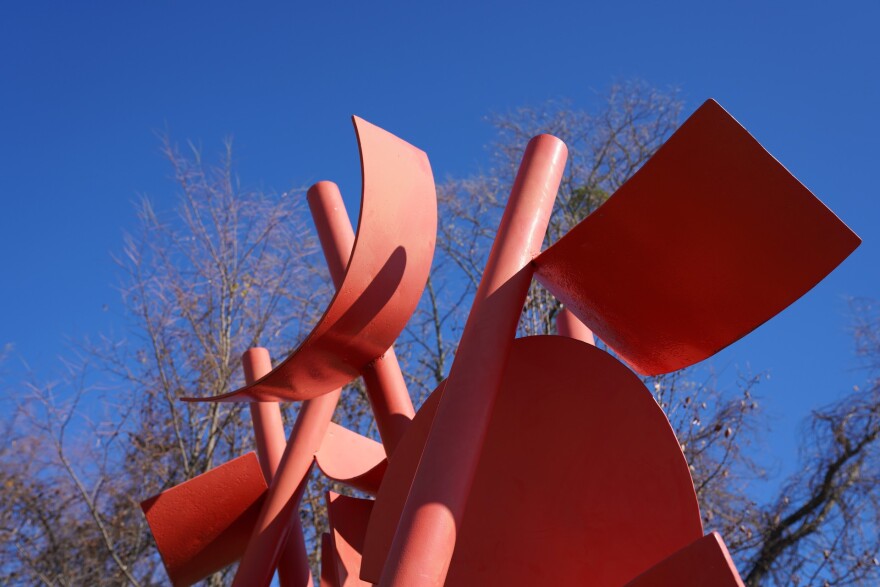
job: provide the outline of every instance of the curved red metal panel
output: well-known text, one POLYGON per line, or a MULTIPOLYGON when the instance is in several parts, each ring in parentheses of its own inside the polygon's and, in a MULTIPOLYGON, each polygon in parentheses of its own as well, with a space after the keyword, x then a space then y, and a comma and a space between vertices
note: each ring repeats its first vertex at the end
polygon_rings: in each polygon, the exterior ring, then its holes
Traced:
POLYGON ((636 174, 604 204, 536 258, 538 280, 580 318, 598 336, 641 374, 659 374, 684 368, 710 356, 752 331, 799 298, 829 273, 858 246, 861 241, 719 105, 711 100, 702 105, 636 174))
POLYGON ((191 585, 238 560, 244 552, 266 494, 267 486, 256 455, 252 452, 234 459, 207 472, 143 501, 141 505, 172 584, 176 586, 191 585))
POLYGON ((384 130, 357 117, 353 117, 361 155, 363 183, 360 217, 355 243, 342 284, 318 324, 298 348, 271 372, 253 384, 227 394, 208 398, 193 398, 189 401, 294 401, 312 399, 345 385, 360 375, 363 368, 384 354, 401 332, 416 306, 426 283, 435 246, 437 219, 436 193, 430 164, 424 152, 384 130))
POLYGON ((336 576, 341 587, 366 587, 370 585, 359 578, 359 574, 364 537, 374 502, 370 500, 363 499, 337 494, 331 491, 327 495, 327 515, 332 534, 332 540, 336 571, 336 576))
MULTIPOLYGON (((577 340, 555 336, 517 338, 511 350, 461 527, 457 531, 455 548, 445 585, 568 585, 619 586, 702 536, 700 513, 688 467, 668 420, 638 377, 608 353, 577 340)), ((434 411, 443 400, 436 391, 417 415, 389 465, 368 526, 361 568, 362 578, 377 583, 421 452, 416 444, 426 440, 434 411)))
POLYGON ((320 448, 315 454, 315 462, 326 477, 341 482, 372 495, 377 493, 387 466, 387 461, 382 444, 331 422, 325 434, 320 448))

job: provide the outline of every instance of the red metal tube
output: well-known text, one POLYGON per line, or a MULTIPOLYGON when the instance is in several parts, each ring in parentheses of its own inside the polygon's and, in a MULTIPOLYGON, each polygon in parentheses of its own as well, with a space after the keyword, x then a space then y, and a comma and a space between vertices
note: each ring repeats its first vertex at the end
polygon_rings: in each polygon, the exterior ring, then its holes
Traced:
MULTIPOLYGON (((277 402, 251 402, 249 406, 254 432, 256 449, 261 468, 267 483, 271 482, 285 449, 286 441, 280 407, 277 402)), ((254 347, 244 352, 241 359, 246 382, 250 384, 269 372, 272 369, 270 355, 267 349, 260 347, 254 347)))
MULTIPOLYGON (((362 373, 385 452, 390 456, 415 413, 404 379, 392 347, 381 357, 368 366, 362 373)), ((307 195, 308 201, 334 282, 338 288, 344 275, 347 261, 338 255, 333 256, 333 251, 350 251, 354 235, 341 195, 335 183, 323 180, 311 187, 307 195), (347 244, 349 249, 340 249, 347 244)))
MULTIPOLYGON (((286 440, 280 408, 278 402, 250 402, 249 407, 253 425, 258 458, 267 484, 271 484, 272 479, 276 473, 285 450, 286 440)), ((313 585, 301 524, 292 524, 291 533, 285 544, 278 566, 279 581, 282 587, 304 587, 313 585)), ((271 371, 272 366, 269 351, 261 346, 246 350, 242 357, 242 362, 246 383, 250 384, 271 371)))
POLYGON ((539 253, 567 157, 567 150, 563 142, 551 135, 541 135, 532 139, 526 149, 478 290, 426 445, 379 585, 389 587, 441 586, 444 582, 455 544, 456 528, 461 522, 467 499, 475 474, 505 362, 514 339, 519 317, 533 274, 532 259, 539 253))
MULTIPOLYGON (((302 529, 298 519, 298 507, 315 454, 319 449, 340 396, 341 390, 334 391, 303 403, 245 553, 241 561, 233 583, 234 587, 268 586, 281 554, 281 549, 291 532, 299 532, 292 540, 302 543, 302 529)), ((321 181, 308 190, 308 201, 334 285, 338 288, 342 283, 354 243, 355 237, 337 185, 328 181, 321 181)), ((414 411, 405 386, 401 389, 406 398, 405 402, 400 399, 401 387, 384 387, 385 379, 376 379, 380 386, 372 385, 371 397, 386 398, 381 405, 395 406, 399 411, 401 403, 409 402, 409 411, 414 411)), ((376 411, 377 421, 391 422, 391 429, 396 421, 388 416, 386 411, 376 411)), ((399 368, 391 350, 392 366, 399 373, 399 368)), ((386 353, 384 362, 391 364, 386 353)))
POLYGON ((573 338, 589 344, 595 346, 595 342, 593 334, 591 330, 567 308, 563 308, 557 314, 556 319, 557 335, 573 338))

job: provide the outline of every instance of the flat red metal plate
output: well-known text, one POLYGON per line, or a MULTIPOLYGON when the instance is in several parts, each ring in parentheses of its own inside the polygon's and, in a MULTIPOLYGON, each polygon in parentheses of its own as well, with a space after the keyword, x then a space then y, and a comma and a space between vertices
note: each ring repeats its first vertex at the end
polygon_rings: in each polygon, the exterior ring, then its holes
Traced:
POLYGON ((142 502, 141 507, 144 512, 172 584, 179 586, 191 585, 239 559, 244 552, 267 490, 267 485, 255 453, 251 452, 228 462, 142 502))
POLYGON ((437 219, 436 193, 430 164, 425 153, 384 130, 357 117, 353 117, 361 154, 363 185, 360 218, 355 242, 343 282, 317 326, 297 349, 271 372, 251 385, 227 394, 193 401, 294 401, 310 399, 344 386, 359 375, 364 366, 382 355, 393 343, 414 311, 427 280, 435 246, 437 219))
POLYGON ((371 585, 361 580, 359 576, 364 539, 374 501, 356 498, 337 494, 333 492, 328 492, 327 500, 328 506, 328 518, 332 533, 333 549, 336 561, 336 574, 340 587, 367 587, 371 585))
POLYGON ((627 587, 745 587, 722 539, 717 533, 711 533, 674 554, 624 586, 627 587))
POLYGON ((537 258, 537 279, 636 370, 644 374, 658 374, 681 369, 709 357, 773 317, 819 282, 856 248, 861 241, 774 158, 716 102, 710 100, 701 106, 642 168, 605 203, 537 258))
MULTIPOLYGON (((629 369, 604 351, 567 337, 546 336, 517 339, 513 344, 471 492, 445 585, 582 585, 618 587, 702 535, 699 510, 688 468, 670 425, 649 391, 629 369)), ((361 578, 377 582, 420 452, 407 443, 425 441, 436 401, 433 396, 416 417, 390 463, 368 527, 361 578)))
POLYGON ((331 422, 324 437, 320 448, 315 455, 315 461, 326 477, 341 482, 372 495, 377 493, 387 466, 387 460, 382 444, 331 422))

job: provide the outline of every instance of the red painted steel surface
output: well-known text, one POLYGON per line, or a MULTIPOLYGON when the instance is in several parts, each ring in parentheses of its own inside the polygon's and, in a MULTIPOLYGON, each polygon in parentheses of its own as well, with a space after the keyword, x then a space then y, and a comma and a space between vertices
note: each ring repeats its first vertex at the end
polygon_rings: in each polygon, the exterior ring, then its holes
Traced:
MULTIPOLYGON (((281 555, 280 545, 293 539, 301 540, 302 529, 298 516, 300 497, 304 490, 314 457, 321 444, 342 391, 338 389, 330 393, 303 402, 275 478, 269 489, 267 498, 236 574, 234 585, 245 587, 268 585, 281 555)), ((331 182, 319 182, 310 188, 308 199, 332 280, 337 288, 342 284, 348 259, 346 251, 351 251, 354 244, 354 234, 337 187, 331 182)))
MULTIPOLYGON (((277 402, 254 402, 249 404, 258 458, 267 483, 271 481, 280 461, 286 445, 286 440, 280 408, 277 402)), ((271 371, 271 359, 267 349, 260 347, 254 347, 244 352, 241 358, 246 384, 250 384, 271 371)))
POLYGON ((361 566, 361 578, 372 583, 378 583, 415 473, 445 385, 444 380, 424 402, 400 442, 399 449, 390 460, 377 495, 367 529, 361 566))
MULTIPOLYGON (((464 518, 460 527, 446 586, 565 585, 618 586, 702 536, 699 510, 687 464, 667 419, 648 390, 634 374, 606 352, 565 337, 530 337, 514 341, 464 518)), ((421 408, 388 470, 371 517, 361 572, 363 578, 373 581, 394 527, 394 515, 402 509, 402 500, 418 460, 418 444, 426 440, 439 390, 421 408)))
POLYGON ((340 587, 339 580, 336 571, 336 555, 333 546, 333 537, 328 533, 323 533, 321 537, 321 568, 320 587, 340 587))
POLYGON ((315 462, 327 478, 338 481, 372 495, 377 493, 388 464, 382 444, 331 422, 318 451, 315 455, 315 462))
POLYGON ((563 308, 557 313, 556 320, 557 332, 560 336, 564 336, 576 339, 591 345, 595 345, 595 341, 591 330, 582 322, 567 308, 563 308))
POLYGON ((713 532, 679 551, 625 585, 626 587, 745 587, 720 535, 713 532))
POLYGON ((425 153, 391 134, 359 118, 353 117, 361 152, 363 192, 357 238, 343 281, 321 320, 300 347, 270 373, 254 384, 228 394, 205 399, 212 401, 284 401, 312 399, 351 382, 370 363, 384 354, 400 333, 417 305, 427 279, 435 245, 437 217, 436 196, 431 168, 425 153))
POLYGON ((327 499, 329 524, 332 532, 333 546, 336 565, 336 574, 340 587, 358 587, 372 585, 359 579, 359 573, 365 533, 373 504, 372 500, 361 499, 337 494, 333 492, 328 492, 327 499))
POLYGON ((176 586, 190 585, 234 562, 241 556, 247 544, 247 538, 256 521, 266 490, 266 484, 255 453, 248 453, 144 501, 141 505, 171 581, 176 586))
POLYGON ((644 374, 659 374, 687 367, 714 354, 768 320, 809 290, 858 246, 860 240, 714 101, 710 100, 700 107, 645 165, 603 205, 537 258, 537 279, 636 370, 644 374))
MULTIPOLYGON (((378 429, 387 453, 391 454, 400 436, 414 415, 414 409, 393 349, 389 347, 383 355, 365 367, 362 373, 378 429)), ((308 202, 334 283, 338 287, 342 286, 348 259, 346 251, 350 251, 355 239, 353 229, 338 188, 333 182, 322 181, 312 186, 308 193, 308 202)))
POLYGON ((384 355, 365 367, 362 373, 379 433, 388 456, 392 455, 398 443, 408 427, 415 413, 411 398, 405 384, 393 347, 388 349, 384 355))
MULTIPOLYGON (((251 402, 249 406, 252 418, 258 458, 266 481, 270 483, 277 470, 286 447, 286 440, 280 408, 278 402, 251 402)), ((285 544, 278 566, 278 574, 281 587, 312 587, 313 583, 301 524, 292 524, 291 532, 285 544)), ((271 371, 271 361, 268 349, 256 347, 247 350, 242 356, 242 363, 246 383, 249 384, 271 371)))
POLYGON ((549 135, 540 135, 529 142, 521 164, 453 363, 446 388, 396 533, 380 584, 389 587, 415 587, 442 584, 455 546, 455 527, 461 520, 472 481, 477 468, 483 438, 487 429, 500 378, 532 276, 532 260, 540 250, 567 156, 567 150, 562 141, 549 135))

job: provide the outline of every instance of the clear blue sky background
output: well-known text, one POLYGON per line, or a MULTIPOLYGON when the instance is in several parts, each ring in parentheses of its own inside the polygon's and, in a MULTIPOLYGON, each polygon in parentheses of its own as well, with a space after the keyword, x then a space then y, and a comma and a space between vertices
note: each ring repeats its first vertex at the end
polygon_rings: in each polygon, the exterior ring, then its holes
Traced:
POLYGON ((492 131, 484 116, 552 98, 567 98, 585 107, 614 80, 640 78, 658 87, 679 86, 690 114, 705 98, 715 97, 782 162, 865 240, 863 246, 822 284, 781 315, 717 357, 712 365, 730 374, 739 369, 770 370, 772 377, 761 389, 772 429, 766 438, 767 464, 785 471, 793 467, 798 423, 813 407, 831 401, 861 381, 849 331, 847 296, 880 297, 880 208, 876 178, 880 129, 880 2, 512 2, 287 2, 156 1, 144 2, 9 2, 0 12, 0 343, 15 345, 13 359, 2 368, 15 375, 23 360, 42 373, 54 367, 67 337, 82 337, 122 326, 111 253, 120 250, 122 232, 135 226, 132 203, 140 193, 150 195, 161 210, 172 207, 175 192, 153 131, 168 129, 177 140, 199 140, 210 154, 225 136, 234 135, 240 175, 245 185, 283 190, 321 179, 338 180, 353 212, 360 191, 357 153, 348 115, 357 113, 427 150, 438 180, 486 168, 492 131))

